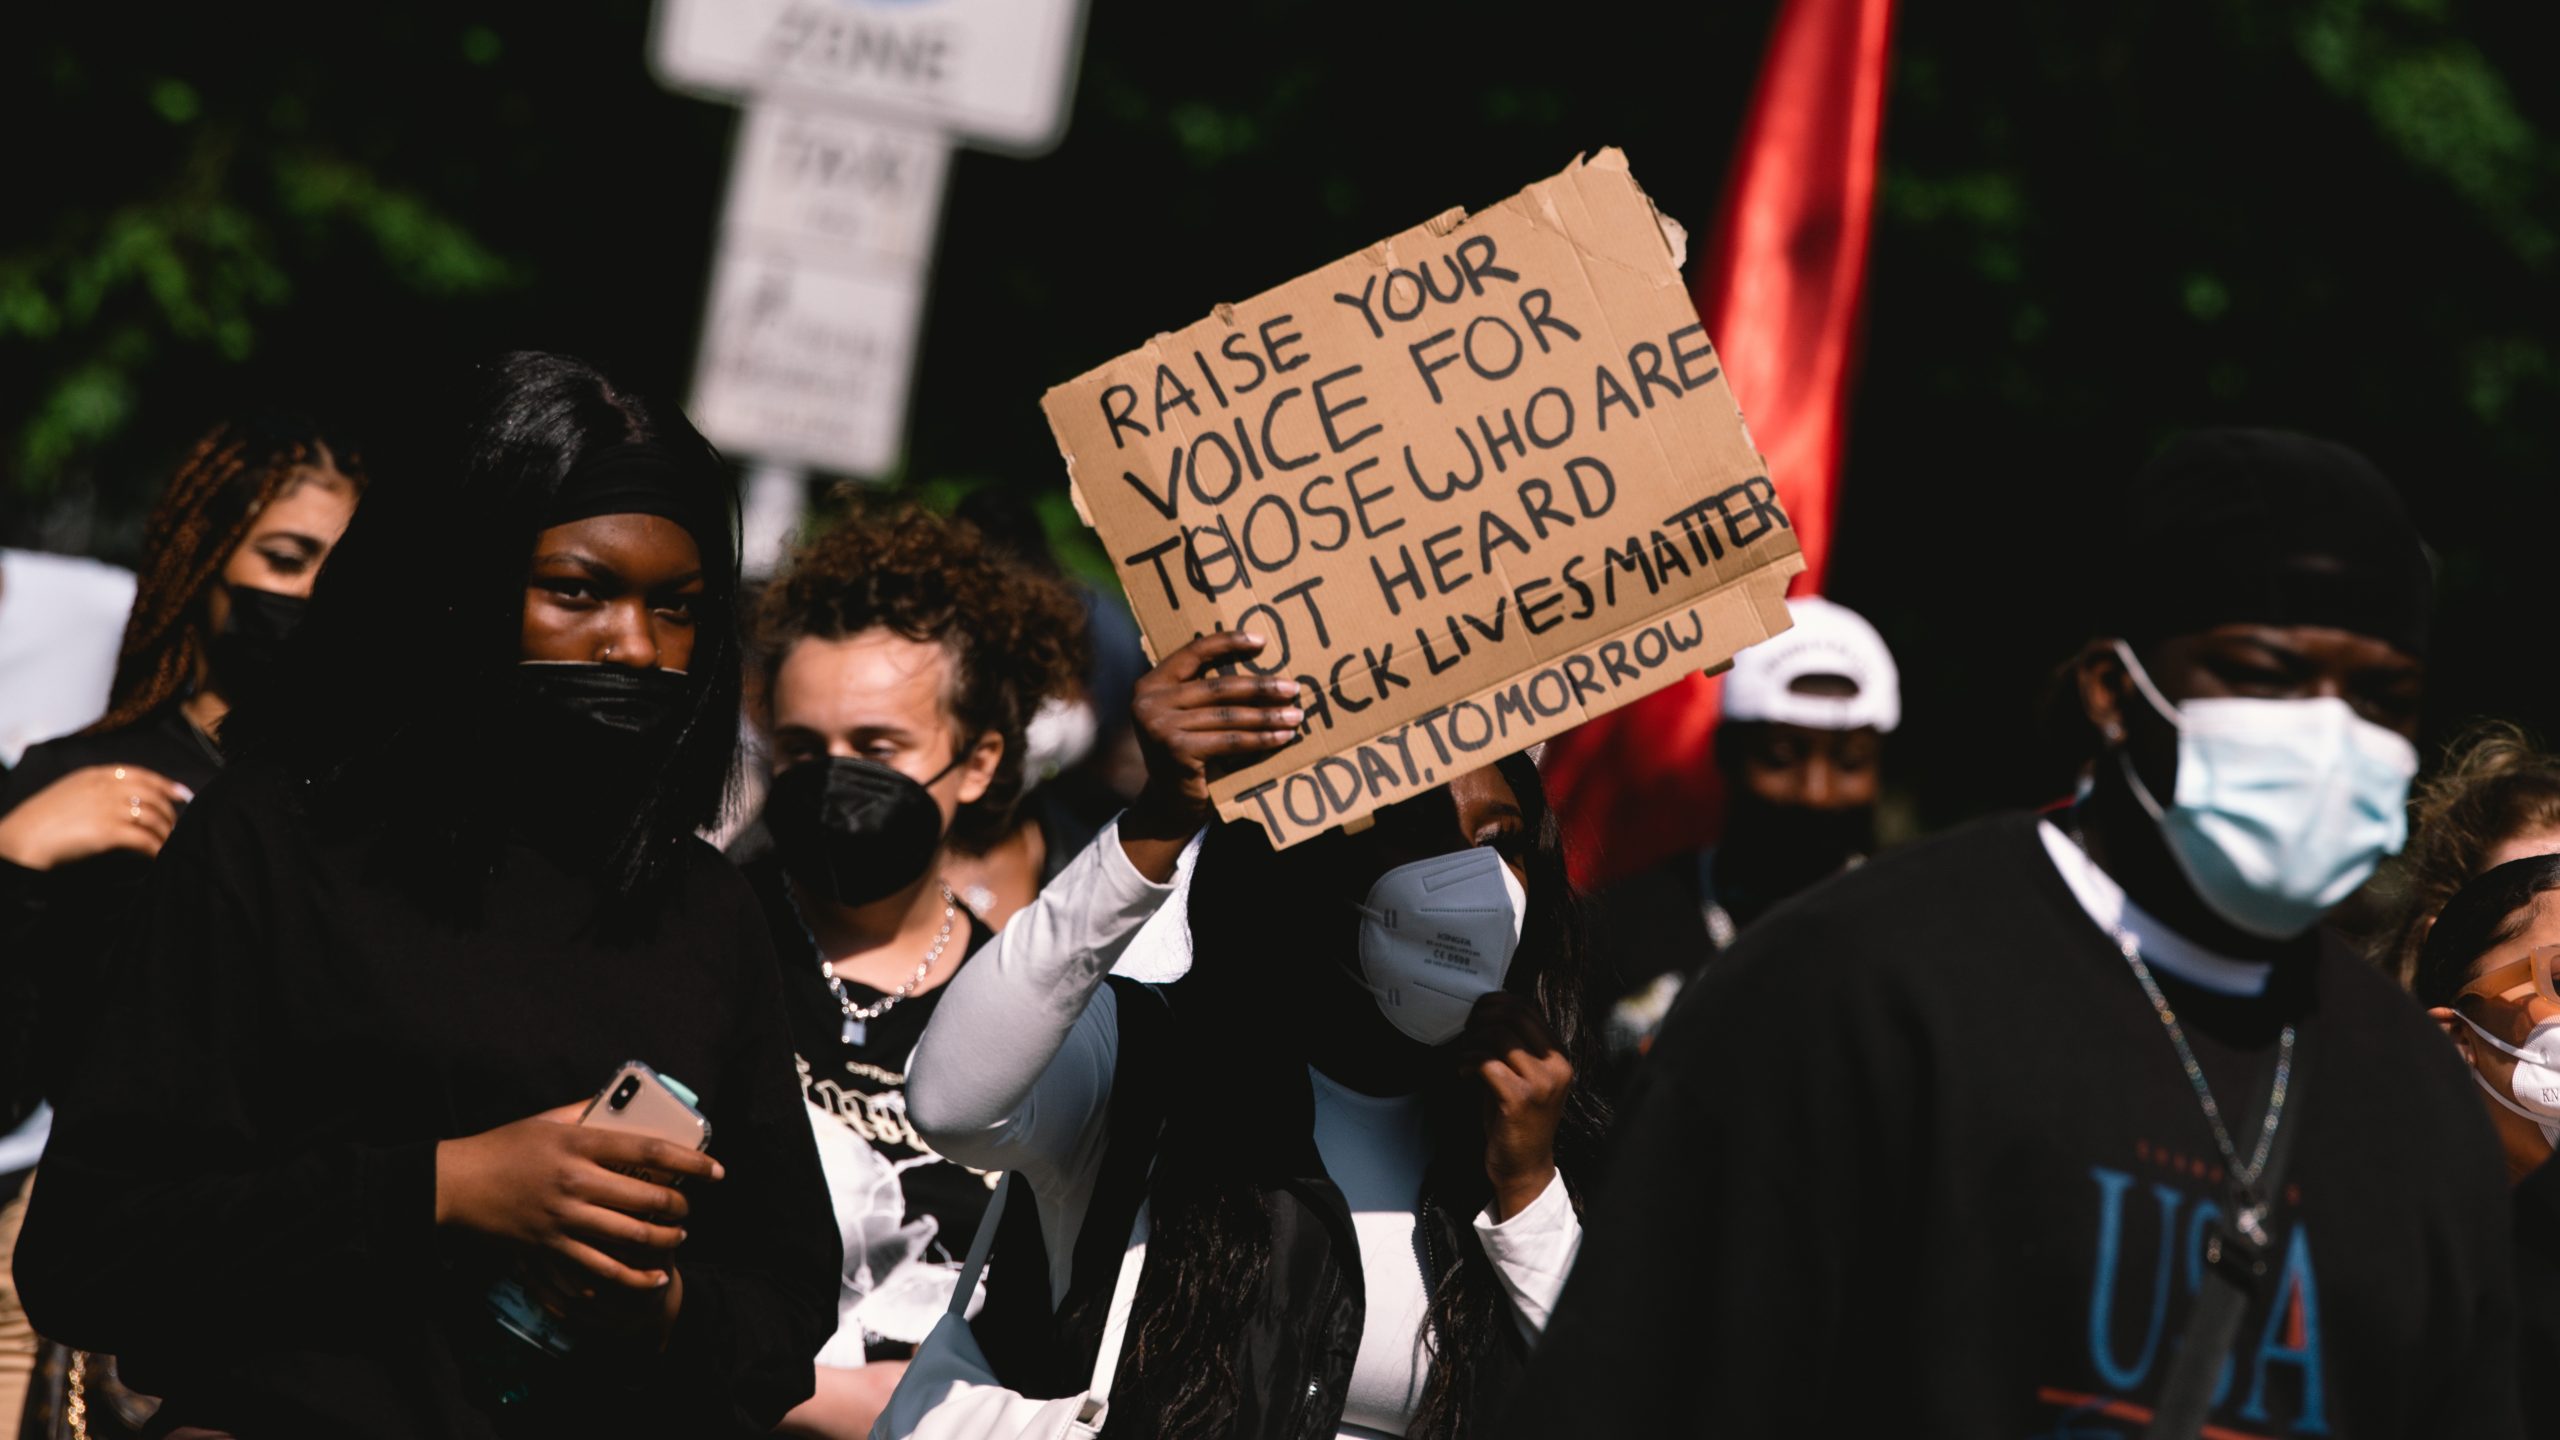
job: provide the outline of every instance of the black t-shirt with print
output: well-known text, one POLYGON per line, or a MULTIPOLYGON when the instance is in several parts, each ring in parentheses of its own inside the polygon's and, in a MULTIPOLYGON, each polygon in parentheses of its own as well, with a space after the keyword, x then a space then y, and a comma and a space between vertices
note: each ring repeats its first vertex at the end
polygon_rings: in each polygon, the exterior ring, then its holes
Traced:
MULTIPOLYGON (((931 1217, 935 1230, 918 1258, 943 1265, 963 1258, 991 1197, 995 1175, 982 1174, 940 1157, 917 1136, 905 1108, 906 1063, 944 993, 941 984, 858 1026, 858 1039, 847 1040, 843 1010, 819 969, 820 955, 796 908, 778 863, 769 850, 742 858, 741 866, 767 915, 776 955, 780 957, 785 1003, 805 1097, 891 1163, 904 1196, 907 1221, 931 1217)), ((994 935, 963 907, 966 934, 954 933, 950 965, 987 943, 994 935)), ((847 979, 846 994, 866 1009, 886 998, 884 992, 847 979)), ((890 1351, 875 1343, 873 1358, 887 1358, 890 1351)))
MULTIPOLYGON (((1645 1067, 1576 1266, 1506 1435, 1791 1434, 2094 1437, 2140 1434, 2201 1283, 2204 1228, 2227 1204, 2214 1137, 2160 1020, 2119 953, 2066 888, 2028 815, 1983 823, 1880 859, 1772 911, 1682 995, 1645 1067)), ((2396 986, 2326 937, 2312 937, 2278 965, 2266 995, 2238 999, 2160 978, 2235 1136, 2248 1137, 2265 1104, 2281 1027, 2298 1024, 2291 1165, 2273 1222, 2272 1280, 2244 1314, 2207 1432, 2227 1436, 2496 1437, 2517 1434, 2514 1293, 2504 1172, 2480 1101, 2451 1048, 2396 986)))

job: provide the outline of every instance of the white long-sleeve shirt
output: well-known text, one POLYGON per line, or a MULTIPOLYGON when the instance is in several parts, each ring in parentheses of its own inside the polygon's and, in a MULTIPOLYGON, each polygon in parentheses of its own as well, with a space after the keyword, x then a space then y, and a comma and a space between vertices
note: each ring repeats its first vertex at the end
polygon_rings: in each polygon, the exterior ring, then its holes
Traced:
MULTIPOLYGON (((1125 856, 1115 824, 1106 829, 951 982, 908 1067, 908 1117, 937 1151, 973 1168, 1018 1170, 1031 1182, 1050 1259, 1052 1302, 1063 1299, 1076 1240, 1108 1141, 1108 1107, 1117 1058, 1116 998, 1103 982, 1131 938, 1173 891, 1141 876, 1125 856)), ((1318 1076, 1316 1144, 1329 1173, 1351 1201, 1361 1246, 1368 1320, 1351 1381, 1344 1436, 1401 1435, 1421 1391, 1424 1297, 1416 1230, 1423 1162, 1417 1100, 1358 1096, 1318 1076)), ((1504 1223, 1480 1213, 1474 1225, 1527 1333, 1541 1332, 1580 1242, 1580 1224, 1556 1179, 1533 1205, 1504 1223)))
MULTIPOLYGON (((1349 1204, 1361 1259, 1366 1314, 1343 1411, 1342 1437, 1402 1436, 1414 1415, 1427 1373, 1428 1280, 1417 1224, 1427 1154, 1419 1096, 1364 1096, 1311 1068, 1315 1142, 1324 1167, 1349 1204)), ((1559 1176, 1521 1213, 1498 1223, 1489 1210, 1474 1219, 1475 1232, 1502 1280, 1524 1334, 1535 1340, 1557 1300, 1581 1236, 1578 1220, 1559 1176)))

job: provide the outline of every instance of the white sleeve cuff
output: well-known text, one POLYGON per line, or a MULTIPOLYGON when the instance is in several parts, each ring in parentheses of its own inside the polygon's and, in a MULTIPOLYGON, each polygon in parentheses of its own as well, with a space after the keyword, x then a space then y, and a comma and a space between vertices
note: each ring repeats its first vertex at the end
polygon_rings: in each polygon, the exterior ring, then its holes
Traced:
POLYGON ((1582 1228, 1559 1171, 1533 1202, 1508 1220, 1497 1220, 1490 1205, 1474 1219, 1474 1231, 1511 1297, 1523 1333, 1533 1341, 1544 1331, 1578 1251, 1582 1228))
POLYGON ((1124 908, 1125 904, 1149 900, 1160 901, 1175 889, 1175 882, 1156 883, 1136 870, 1120 841, 1119 822, 1116 815, 1098 833, 1091 845, 1108 853, 1100 861, 1101 869, 1110 886, 1112 899, 1123 902, 1111 908, 1124 908))

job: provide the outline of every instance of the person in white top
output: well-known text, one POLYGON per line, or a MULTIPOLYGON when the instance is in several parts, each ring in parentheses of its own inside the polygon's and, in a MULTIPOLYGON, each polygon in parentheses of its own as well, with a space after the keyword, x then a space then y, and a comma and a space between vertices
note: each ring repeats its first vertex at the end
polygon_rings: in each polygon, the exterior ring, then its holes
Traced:
MULTIPOLYGON (((1294 684, 1203 671, 1260 649, 1257 637, 1220 633, 1193 642, 1141 680, 1134 709, 1151 765, 1147 792, 1043 893, 1054 944, 1003 943, 952 980, 908 1067, 909 1117, 932 1146, 967 1165, 1018 1172, 1033 1194, 1050 1283, 1032 1347, 1060 1374, 1090 1365, 1121 1243, 1141 1197, 1149 1204, 1150 1244, 1110 1405, 1114 1430, 1153 1436, 1460 1436, 1488 1427, 1547 1317, 1580 1242, 1579 1206, 1565 1179, 1599 1147, 1605 1114, 1573 1081, 1587 1035, 1563 857, 1533 764, 1516 756, 1386 810, 1360 835, 1332 833, 1277 853, 1249 822, 1211 828, 1195 862, 1186 912, 1194 963, 1180 982, 1158 989, 1107 978, 1130 938, 1171 893, 1177 855, 1210 815, 1205 766, 1217 756, 1260 754, 1294 737, 1294 684)), ((1004 1334, 994 1291, 979 1329, 1001 1378, 1022 1337, 1004 1334)))
POLYGON ((118 650, 137 585, 132 572, 91 559, 0 548, 0 768, 15 767, 30 745, 89 725, 104 712, 115 675, 118 650))

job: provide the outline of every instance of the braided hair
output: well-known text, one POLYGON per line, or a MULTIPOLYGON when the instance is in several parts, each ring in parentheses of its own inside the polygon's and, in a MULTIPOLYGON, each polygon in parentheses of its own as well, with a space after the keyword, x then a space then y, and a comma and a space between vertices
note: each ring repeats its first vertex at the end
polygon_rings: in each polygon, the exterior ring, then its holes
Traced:
POLYGON ((196 443, 148 517, 135 599, 122 640, 108 711, 90 730, 107 731, 127 726, 192 690, 204 669, 208 636, 203 622, 203 599, 266 506, 307 478, 311 466, 331 470, 361 490, 365 472, 355 452, 333 443, 313 421, 294 415, 263 415, 222 421, 196 443))

